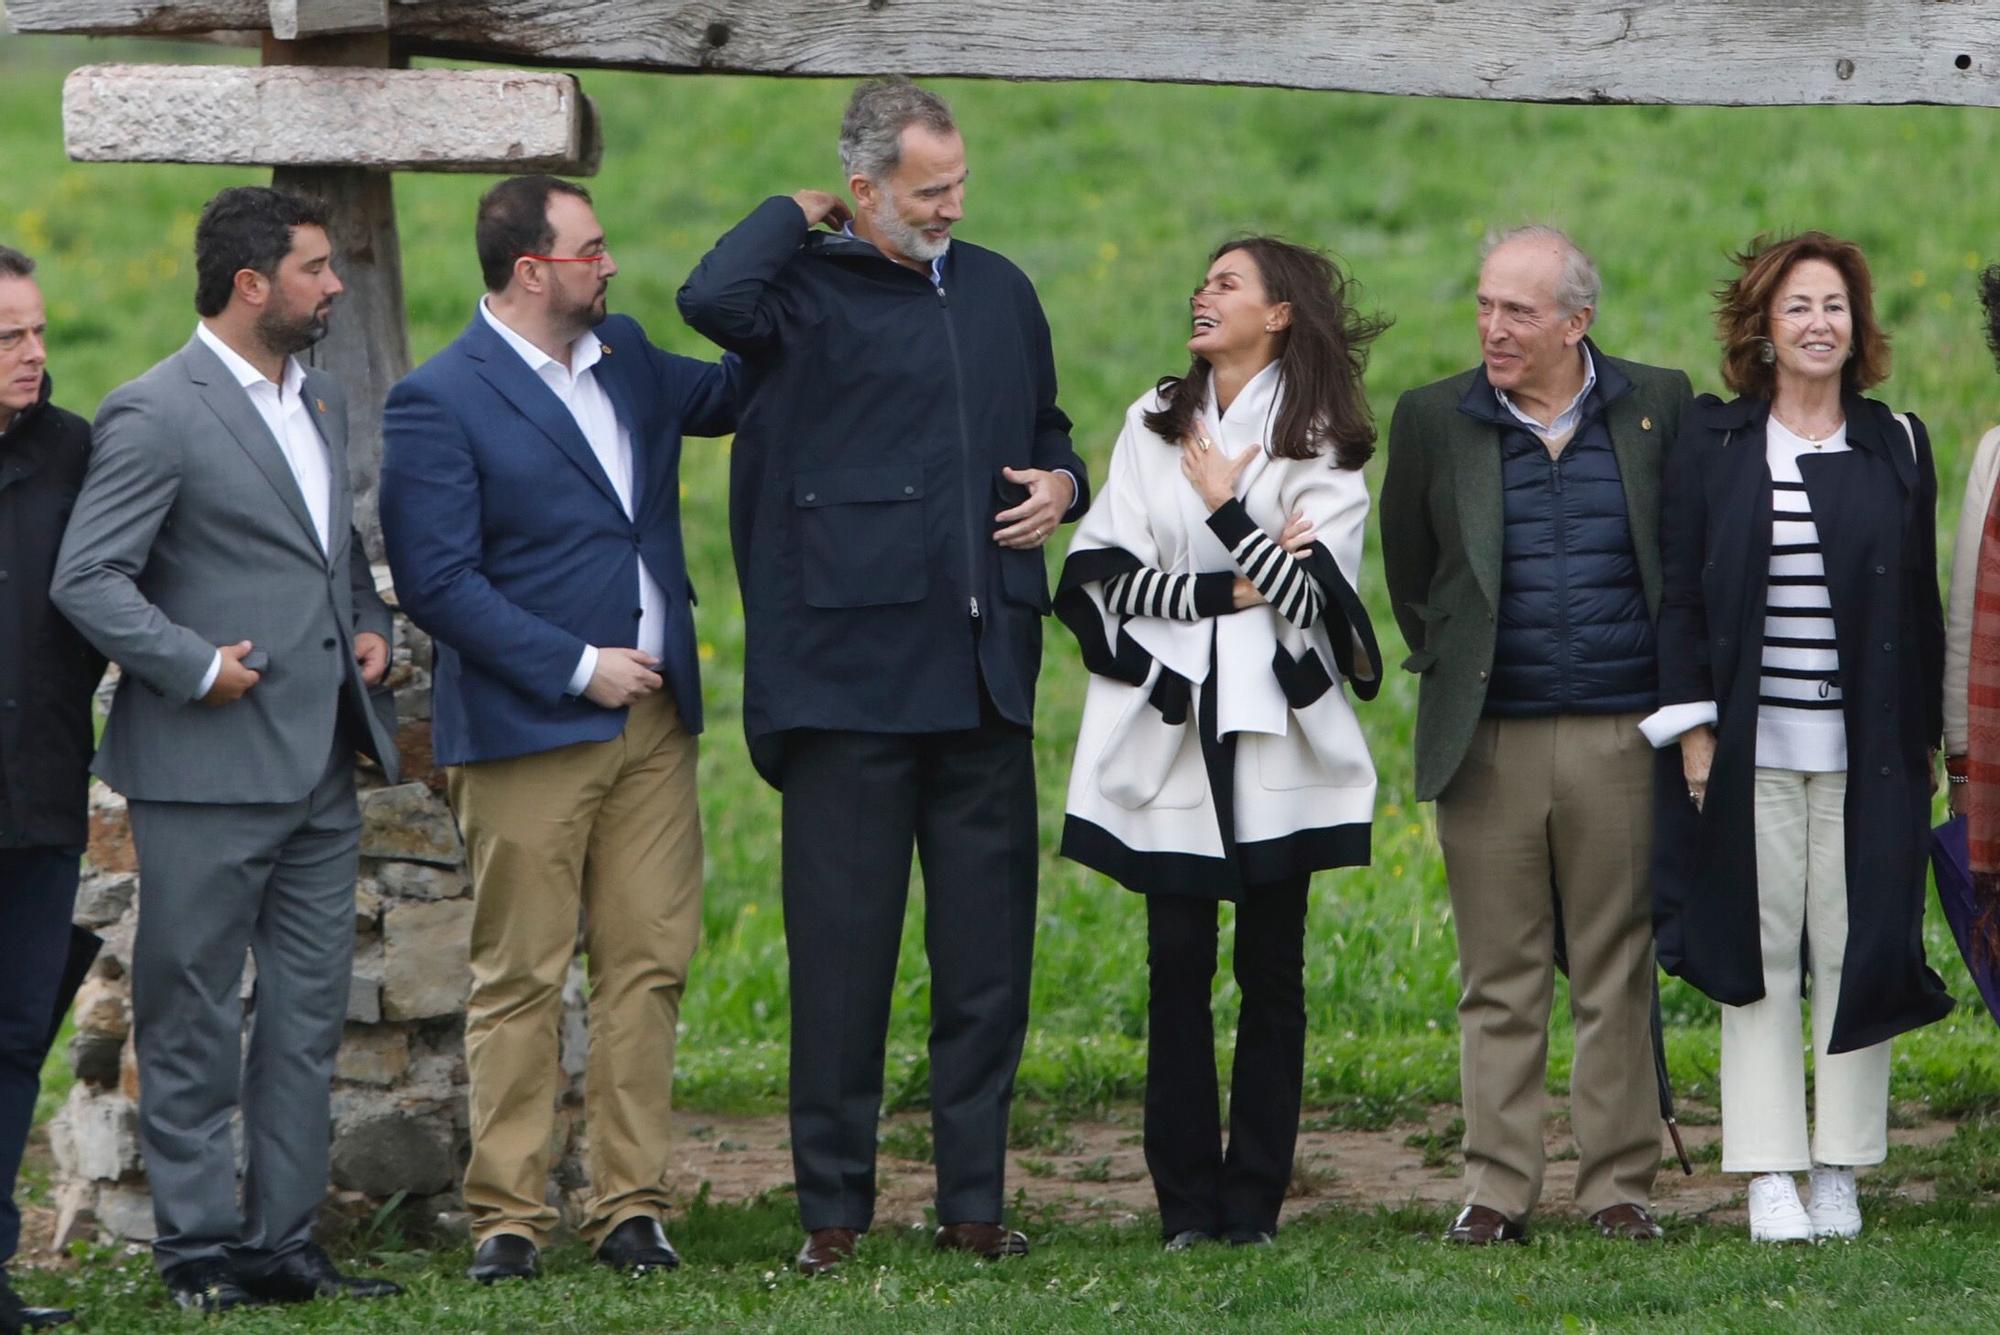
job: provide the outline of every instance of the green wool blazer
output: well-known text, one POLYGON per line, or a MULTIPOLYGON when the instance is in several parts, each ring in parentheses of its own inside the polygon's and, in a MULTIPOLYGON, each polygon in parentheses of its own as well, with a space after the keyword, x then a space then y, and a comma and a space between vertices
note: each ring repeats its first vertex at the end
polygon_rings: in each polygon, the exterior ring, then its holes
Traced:
MULTIPOLYGON (((1485 378, 1483 367, 1403 393, 1392 418, 1379 508, 1386 580, 1396 619, 1411 652, 1401 666, 1420 677, 1415 742, 1416 798, 1433 801, 1446 789, 1465 755, 1483 708, 1494 653, 1503 571, 1503 510, 1500 427, 1461 410, 1468 393, 1485 378)), ((1693 393, 1686 373, 1603 356, 1593 348, 1592 354, 1627 377, 1634 389, 1611 404, 1605 418, 1625 493, 1628 520, 1649 610, 1657 618, 1660 597, 1659 504, 1663 460, 1693 393)))

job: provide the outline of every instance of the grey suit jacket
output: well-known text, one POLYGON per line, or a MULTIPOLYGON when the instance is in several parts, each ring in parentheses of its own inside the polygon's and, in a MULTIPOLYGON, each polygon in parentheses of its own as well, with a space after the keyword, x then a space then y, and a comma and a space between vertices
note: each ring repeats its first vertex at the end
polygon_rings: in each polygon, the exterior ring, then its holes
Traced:
MULTIPOLYGON (((1424 801, 1437 799, 1456 774, 1482 713, 1494 653, 1503 566, 1504 525, 1499 428, 1459 410, 1480 371, 1474 370, 1404 393, 1393 414, 1379 508, 1386 581, 1393 609, 1411 653, 1401 666, 1420 676, 1416 733, 1416 796, 1424 801)), ((1593 347, 1594 354, 1626 376, 1634 390, 1611 404, 1605 418, 1625 492, 1628 521, 1648 608, 1657 616, 1662 581, 1658 541, 1661 464, 1693 393, 1686 373, 1607 357, 1593 347)))
POLYGON ((353 657, 353 637, 363 630, 390 637, 392 623, 352 528, 345 405, 337 380, 309 370, 302 389, 331 455, 331 552, 322 553, 290 465, 245 391, 213 351, 197 339, 109 396, 96 417, 91 461, 58 557, 50 595, 64 615, 124 673, 92 769, 107 783, 131 799, 229 804, 301 801, 324 775, 338 727, 396 778, 393 696, 366 688, 353 657), (262 681, 236 702, 212 709, 194 700, 218 646, 244 640, 269 654, 262 681))

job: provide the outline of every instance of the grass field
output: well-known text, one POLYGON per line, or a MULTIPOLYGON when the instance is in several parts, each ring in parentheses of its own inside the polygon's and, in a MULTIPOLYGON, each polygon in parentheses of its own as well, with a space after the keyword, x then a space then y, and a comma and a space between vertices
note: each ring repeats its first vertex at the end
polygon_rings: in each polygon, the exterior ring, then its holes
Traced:
MULTIPOLYGON (((950 83, 975 173, 962 234, 1018 260, 1043 294, 1078 448, 1100 471, 1126 403, 1184 362, 1185 299, 1213 242, 1242 229, 1273 230, 1335 251, 1395 325, 1378 345, 1368 382, 1383 424, 1398 392, 1471 364, 1475 246, 1488 227, 1537 218, 1566 224, 1597 255, 1607 292, 1596 337, 1609 353, 1687 368, 1699 389, 1717 388, 1708 295, 1727 271, 1726 254, 1760 230, 1818 226, 1858 238, 1872 257, 1898 367, 1881 396, 1926 418, 1938 447, 1947 536, 1973 441, 2000 413, 2000 383, 1980 338, 1972 275, 2000 253, 1986 191, 2000 136, 1994 112, 1938 108, 1774 110, 1511 106, 1253 90, 950 83)), ((882 1280, 858 1270, 829 1311, 783 1276, 762 1281, 790 1239, 786 1207, 698 1213, 677 1233, 716 1273, 656 1308, 578 1272, 536 1298, 597 1315, 507 1313, 413 1261, 434 1299, 406 1309, 413 1329, 651 1329, 646 1323, 900 1329, 929 1322, 1031 1328, 1140 1321, 1165 1329, 1326 1324, 1373 1312, 1387 1325, 1618 1326, 1659 1318, 1685 1329, 1991 1325, 2000 1277, 2000 1222, 1990 1207, 2000 1153, 1984 1139, 1967 1156, 1985 1168, 1936 1210, 1899 1211, 1867 1244, 1833 1254, 1768 1256, 1712 1235, 1642 1263, 1558 1231, 1521 1259, 1446 1258, 1421 1238, 1437 1219, 1340 1217, 1297 1231, 1273 1257, 1210 1256, 1169 1273, 1134 1239, 1050 1224, 1052 1246, 1007 1275, 950 1266, 886 1239, 869 1258, 895 1262, 882 1280)), ((0 239, 42 256, 60 400, 86 414, 109 389, 179 346, 192 328, 190 238, 196 211, 212 190, 262 176, 203 167, 70 165, 61 154, 57 93, 64 70, 85 60, 191 58, 189 48, 0 38, 0 239)), ((1429 810, 1411 801, 1413 681, 1399 674, 1361 715, 1383 778, 1373 867, 1318 877, 1310 922, 1308 1099, 1338 1117, 1377 1126, 1456 1096, 1454 945, 1429 810)), ((737 726, 742 630, 724 526, 725 447, 692 441, 684 474, 710 718, 701 771, 709 863, 705 934, 685 1005, 678 1094, 684 1106, 729 1110, 781 1106, 787 1024, 777 878, 777 801, 751 774, 737 726)), ((846 83, 585 73, 607 129, 605 171, 591 184, 622 269, 612 300, 670 348, 710 355, 673 314, 672 292, 711 241, 766 194, 837 185, 833 138, 846 83)), ((1137 898, 1052 854, 1084 678, 1067 635, 1050 628, 1037 741, 1045 854, 1026 1092, 1063 1110, 1095 1109, 1133 1098, 1143 1077, 1144 936, 1137 898)), ((471 204, 488 179, 408 175, 397 180, 413 352, 428 357, 463 327, 479 287, 470 241, 471 204)), ((2000 1112, 2000 1041, 1983 1015, 1966 1013, 1898 1044, 1896 1095, 1956 1118, 2000 1112)), ((892 1024, 890 1089, 920 1100, 927 994, 914 901, 892 1024)), ((1714 1007, 1668 983, 1669 1046, 1682 1087, 1713 1097, 1714 1007)), ((1392 663, 1400 658, 1371 538, 1364 588, 1392 663)), ((139 1273, 95 1266, 84 1297, 130 1318, 120 1286, 139 1273)), ((1972 994, 1941 921, 1931 922, 1931 957, 1962 999, 1972 994)), ((1552 1085, 1567 1078, 1567 1041, 1557 1038, 1552 1085)))

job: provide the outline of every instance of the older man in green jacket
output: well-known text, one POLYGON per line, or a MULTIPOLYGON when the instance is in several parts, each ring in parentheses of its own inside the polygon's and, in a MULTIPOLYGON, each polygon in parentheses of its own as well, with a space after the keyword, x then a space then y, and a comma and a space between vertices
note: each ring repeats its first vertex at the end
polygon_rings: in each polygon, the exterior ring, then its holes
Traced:
POLYGON ((1482 365, 1403 395, 1393 416, 1381 506, 1387 584, 1410 654, 1403 667, 1421 676, 1416 737, 1417 797, 1435 801, 1459 946, 1467 1204, 1445 1237, 1472 1245, 1520 1239, 1541 1191, 1547 1036, 1558 939, 1566 941, 1576 1042, 1570 1115, 1579 1150, 1576 1202, 1606 1237, 1641 1240, 1660 1236, 1647 1207, 1661 1145, 1649 1030, 1653 977, 1648 870, 1653 758, 1636 724, 1656 703, 1653 622, 1659 603, 1658 511, 1662 455, 1692 394, 1686 375, 1607 357, 1588 340, 1600 293, 1594 265, 1561 231, 1530 226, 1489 243, 1477 289, 1482 365))

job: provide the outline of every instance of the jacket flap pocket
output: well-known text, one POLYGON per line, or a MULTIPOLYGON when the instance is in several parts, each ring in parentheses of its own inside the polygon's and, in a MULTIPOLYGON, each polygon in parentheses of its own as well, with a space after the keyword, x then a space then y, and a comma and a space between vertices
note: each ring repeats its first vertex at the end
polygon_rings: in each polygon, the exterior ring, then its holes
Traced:
POLYGON ((900 502, 921 499, 924 493, 922 469, 917 463, 869 467, 826 468, 799 472, 794 479, 794 501, 800 508, 814 508, 830 505, 900 502))

